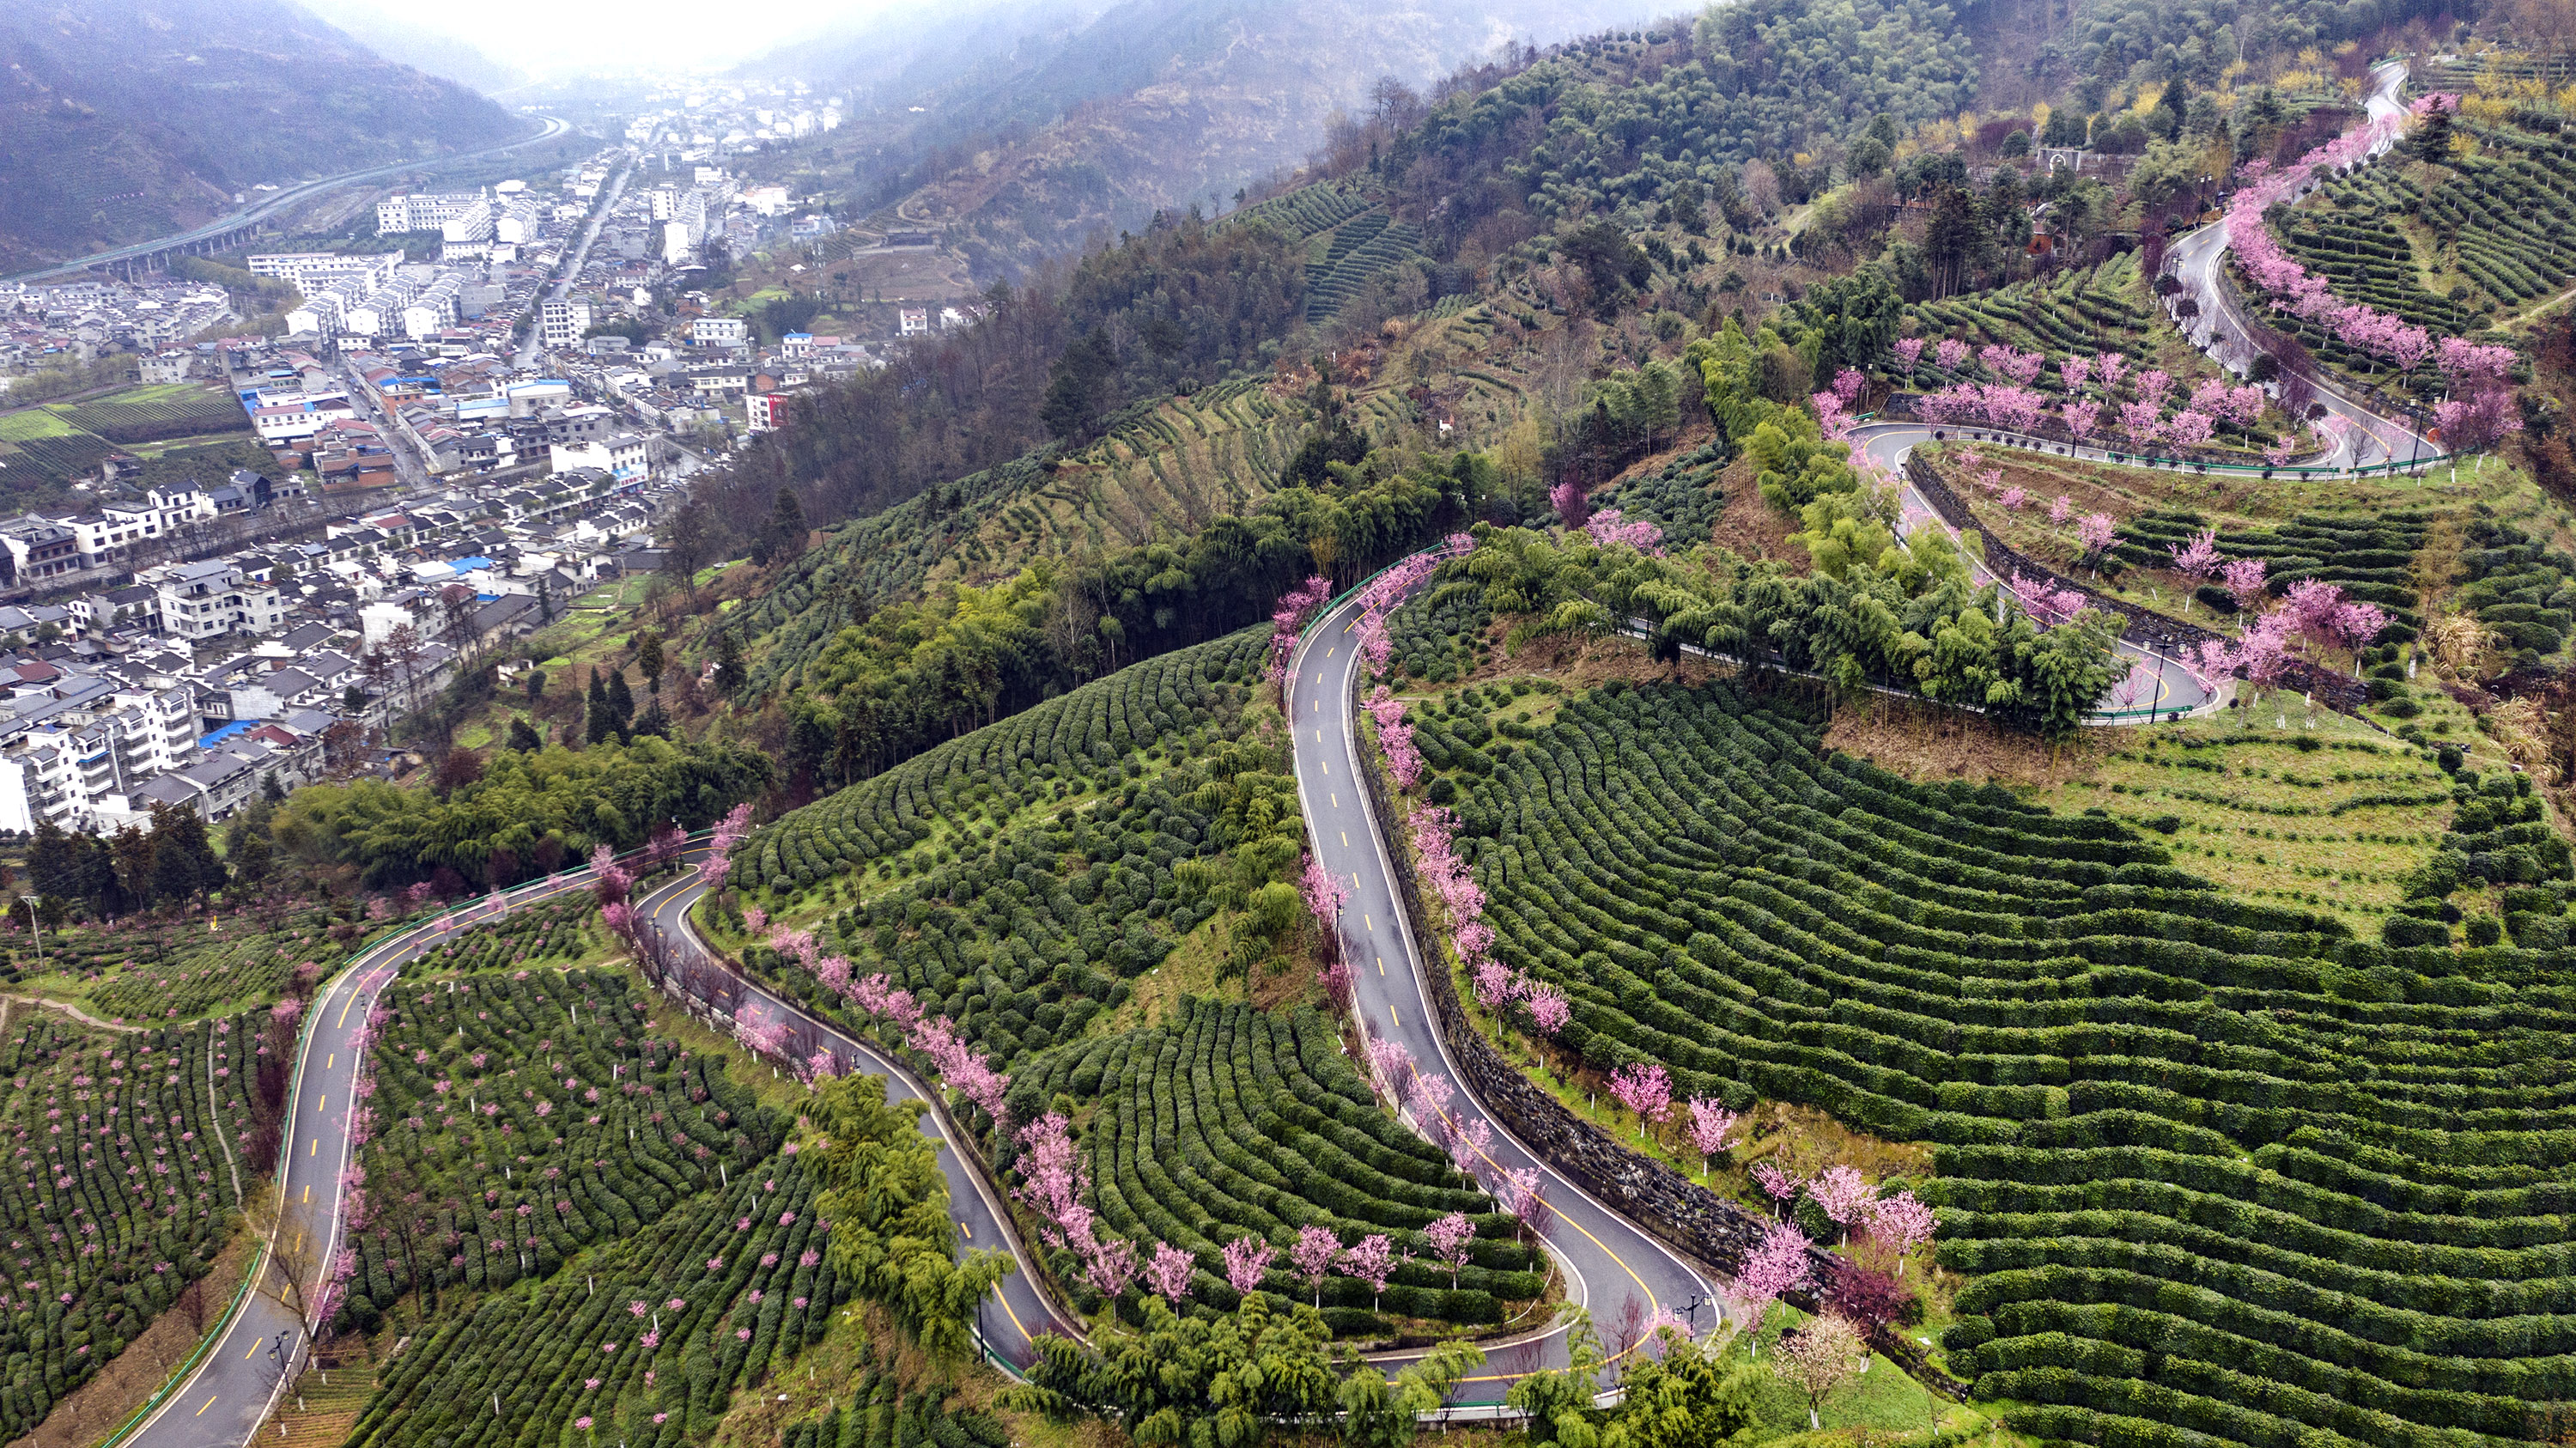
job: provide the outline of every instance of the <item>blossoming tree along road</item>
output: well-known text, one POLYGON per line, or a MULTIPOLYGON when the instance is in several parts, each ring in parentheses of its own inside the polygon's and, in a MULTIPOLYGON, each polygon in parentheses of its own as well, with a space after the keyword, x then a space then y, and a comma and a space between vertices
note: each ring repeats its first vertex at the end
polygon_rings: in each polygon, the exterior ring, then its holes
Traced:
MULTIPOLYGON (((2222 290, 2221 267, 2231 241, 2229 221, 2222 220, 2202 227, 2176 242, 2171 251, 2174 268, 2187 294, 2198 302, 2203 325, 2191 339, 2221 364, 2240 373, 2251 364, 2255 350, 2250 336, 2222 290)), ((2411 446, 2427 457, 2440 449, 2417 436, 2404 421, 2378 416, 2365 407, 2321 385, 2316 401, 2349 423, 2328 461, 2359 468, 2395 458, 2404 461, 2411 446)), ((2390 62, 2373 70, 2373 90, 2365 102, 2370 119, 2394 124, 2405 112, 2396 97, 2408 74, 2403 63, 2390 62)))
MULTIPOLYGON (((1357 747, 1349 720, 1358 683, 1360 602, 1354 597, 1311 625, 1290 664, 1288 707, 1295 733, 1295 773, 1314 854, 1350 891, 1341 911, 1341 943, 1353 967, 1356 1010, 1372 1036, 1401 1043, 1421 1070, 1462 1080, 1433 1023, 1420 971, 1428 967, 1395 898, 1391 847, 1359 783, 1357 747)), ((1494 1134, 1472 1167, 1479 1180, 1493 1189, 1504 1171, 1538 1171, 1550 1210, 1544 1237, 1567 1276, 1567 1296, 1606 1328, 1624 1320, 1632 1303, 1641 1322, 1660 1309, 1677 1312, 1716 1297, 1711 1283, 1652 1235, 1584 1193, 1490 1117, 1471 1092, 1462 1092, 1441 1108, 1463 1129, 1481 1123, 1494 1134)), ((1553 1329, 1503 1362, 1470 1375, 1454 1395, 1457 1402, 1500 1399, 1512 1371, 1566 1363, 1563 1329, 1553 1329)), ((1712 1325, 1704 1308, 1697 1325, 1703 1333, 1712 1325)))
MULTIPOLYGON (((960 1251, 1001 1247, 1011 1253, 1015 1266, 979 1311, 979 1327, 987 1344, 1012 1363, 1023 1365, 1032 1360, 1031 1334, 1048 1331, 1080 1337, 1085 1326, 1063 1318, 1039 1288, 1033 1262, 988 1183, 964 1155, 969 1148, 949 1139, 941 1115, 924 1112, 920 1129, 940 1144, 939 1163, 949 1189, 949 1213, 960 1229, 960 1251)), ((810 1043, 802 1052, 829 1051, 837 1070, 887 1076, 889 1100, 926 1100, 924 1083, 907 1067, 891 1059, 872 1042, 862 1042, 807 1015, 745 977, 736 1016, 738 1026, 757 1031, 781 1030, 810 1043)), ((690 907, 709 889, 693 869, 637 899, 641 928, 658 933, 669 950, 700 962, 714 959, 688 920, 690 907)))
MULTIPOLYGON (((453 931, 589 887, 586 868, 473 902, 369 947, 324 989, 310 1006, 280 1148, 284 1190, 276 1238, 257 1264, 263 1289, 249 1297, 196 1367, 124 1443, 139 1448, 198 1448, 245 1443, 264 1421, 308 1348, 302 1318, 281 1296, 311 1307, 321 1291, 320 1273, 341 1245, 340 1212, 344 1172, 353 1157, 350 1125, 363 1033, 379 995, 404 964, 447 940, 453 931), (284 1286, 291 1272, 297 1282, 292 1293, 284 1286)), ((243 1055, 232 1068, 247 1071, 252 1063, 243 1055)), ((236 1054, 257 1048, 255 1041, 243 1041, 236 1054)))
MULTIPOLYGON (((960 1227, 961 1249, 1000 1248, 1009 1251, 1016 1265, 979 1309, 978 1327, 988 1347, 1016 1368, 1034 1360, 1033 1335, 1048 1332, 1081 1338, 1088 1327, 1062 1312, 1039 1287, 1034 1262, 991 1183, 969 1157, 972 1147, 949 1137, 947 1119, 925 1111, 920 1128, 941 1145, 940 1166, 949 1186, 949 1211, 960 1227)), ((887 1076, 891 1100, 925 1099, 925 1085, 912 1069, 888 1056, 872 1042, 863 1042, 810 1016, 744 977, 735 1012, 738 1028, 760 1033, 784 1031, 801 1054, 829 1051, 838 1070, 887 1076)), ((636 905, 644 929, 657 932, 665 947, 690 960, 711 961, 715 956, 696 935, 688 911, 709 889, 693 870, 641 896, 636 905)), ((1390 1373, 1426 1354, 1410 1350, 1365 1355, 1364 1360, 1390 1373)), ((1487 1347, 1498 1353, 1521 1342, 1555 1338, 1553 1331, 1507 1335, 1487 1347)), ((1463 1388, 1460 1397, 1500 1398, 1501 1386, 1488 1380, 1481 1393, 1463 1388)))

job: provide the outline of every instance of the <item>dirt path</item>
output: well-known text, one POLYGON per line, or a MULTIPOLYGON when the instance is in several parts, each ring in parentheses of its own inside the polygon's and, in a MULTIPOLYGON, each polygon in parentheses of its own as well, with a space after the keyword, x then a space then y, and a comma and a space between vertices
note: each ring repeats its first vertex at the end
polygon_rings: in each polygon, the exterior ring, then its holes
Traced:
POLYGON ((60 1011, 82 1024, 98 1029, 126 1033, 139 1033, 149 1030, 149 1026, 119 1024, 101 1020, 68 1003, 37 996, 0 993, 0 1030, 5 1030, 9 1020, 10 1008, 17 1005, 60 1011))

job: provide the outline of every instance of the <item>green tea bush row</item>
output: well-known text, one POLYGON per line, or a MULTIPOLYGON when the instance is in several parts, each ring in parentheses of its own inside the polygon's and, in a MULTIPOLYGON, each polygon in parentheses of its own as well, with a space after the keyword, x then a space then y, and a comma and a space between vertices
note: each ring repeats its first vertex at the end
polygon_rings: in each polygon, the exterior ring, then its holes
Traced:
MULTIPOLYGON (((2496 947, 2468 954, 2357 941, 2333 919, 2241 902, 2177 869, 2160 843, 2107 819, 2050 815, 1992 787, 1916 786, 1817 747, 1819 720, 1797 697, 1724 683, 1697 690, 1612 686, 1566 704, 1553 724, 1489 745, 1490 771, 1448 774, 1502 959, 1566 993, 1575 1017, 1555 1041, 1601 1070, 1649 1057, 1671 1068, 1677 1093, 1801 1100, 1866 1131, 1937 1143, 1945 1265, 1975 1274, 1949 1345, 1981 1396, 2048 1405, 2049 1437, 2204 1433, 2284 1446, 2317 1429, 2388 1447, 2515 1433, 2519 1403, 2565 1395, 2576 1268, 2566 1236, 2566 1101, 2576 1011, 2556 972, 2566 957, 2496 947)), ((2518 813, 2486 819, 2467 856, 2540 849, 2518 813)))
POLYGON ((0 1282, 0 1435, 31 1433, 54 1406, 107 1365, 192 1283, 206 1274, 238 1221, 242 1193, 259 1185, 240 1155, 250 1120, 257 1020, 198 1022, 129 1034, 87 1030, 48 1013, 33 1013, 0 1044, 0 1132, 5 1134, 10 1163, 0 1174, 0 1238, 7 1246, 6 1282, 0 1282))

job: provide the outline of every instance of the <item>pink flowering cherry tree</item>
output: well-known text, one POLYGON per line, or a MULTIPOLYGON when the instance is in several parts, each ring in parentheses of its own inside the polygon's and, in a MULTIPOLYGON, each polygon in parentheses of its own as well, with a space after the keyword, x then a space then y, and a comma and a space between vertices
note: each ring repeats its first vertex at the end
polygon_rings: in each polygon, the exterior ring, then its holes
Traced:
POLYGON ((1617 1069, 1611 1076, 1610 1085, 1613 1096, 1639 1118, 1639 1136, 1643 1140, 1649 1122, 1659 1124, 1669 1116, 1672 1102, 1671 1080, 1668 1072, 1660 1063, 1638 1062, 1617 1069))
POLYGON ((1192 1254, 1167 1242, 1157 1244, 1150 1258, 1144 1265, 1143 1274, 1149 1288, 1168 1302, 1176 1311, 1189 1294, 1191 1279, 1197 1264, 1192 1254))
POLYGON ((1844 1229, 1844 1238, 1847 1243, 1850 1228, 1861 1221, 1867 1205, 1877 1194, 1856 1167, 1838 1165, 1827 1169, 1806 1186, 1806 1191, 1831 1220, 1844 1229))
POLYGON ((1773 1200, 1775 1213, 1800 1196, 1806 1187, 1806 1178, 1772 1161, 1761 1161, 1752 1168, 1752 1175, 1757 1185, 1773 1200))
POLYGON ((1229 1285, 1239 1294, 1248 1294, 1259 1288, 1276 1253, 1274 1246, 1247 1235, 1233 1240, 1222 1249, 1224 1270, 1229 1285))
POLYGON ((1296 1242, 1290 1252, 1290 1260, 1310 1288, 1315 1306, 1320 1308, 1320 1283, 1332 1272, 1342 1256, 1342 1245, 1331 1230, 1317 1225, 1301 1228, 1296 1242))
POLYGON ((1460 1271, 1470 1258, 1475 1229, 1471 1220, 1464 1213, 1454 1212, 1436 1220, 1423 1229, 1423 1235, 1435 1259, 1451 1269, 1455 1289, 1460 1271))
POLYGON ((1729 1317, 1740 1321, 1745 1331, 1756 1335, 1771 1304, 1784 1295, 1807 1287, 1812 1281, 1810 1254, 1813 1244, 1794 1226, 1786 1222, 1773 1222, 1761 1240, 1738 1267, 1734 1279, 1723 1294, 1729 1317))
POLYGON ((1739 1120, 1738 1114, 1727 1109, 1716 1099, 1694 1097, 1688 1103, 1689 1117, 1686 1128, 1692 1146, 1703 1158, 1703 1180, 1707 1176, 1713 1156, 1731 1150, 1735 1144, 1734 1132, 1739 1120))
POLYGON ((1344 1274, 1367 1283, 1372 1291, 1372 1311, 1376 1310, 1377 1304, 1393 1272, 1401 1263, 1388 1235, 1376 1233, 1363 1236, 1359 1241, 1341 1252, 1338 1263, 1344 1274))
POLYGON ((1870 1200, 1864 1208, 1869 1235, 1893 1249, 1902 1276, 1905 1259, 1918 1248, 1932 1241, 1937 1225, 1934 1210, 1920 1201, 1909 1190, 1870 1200))

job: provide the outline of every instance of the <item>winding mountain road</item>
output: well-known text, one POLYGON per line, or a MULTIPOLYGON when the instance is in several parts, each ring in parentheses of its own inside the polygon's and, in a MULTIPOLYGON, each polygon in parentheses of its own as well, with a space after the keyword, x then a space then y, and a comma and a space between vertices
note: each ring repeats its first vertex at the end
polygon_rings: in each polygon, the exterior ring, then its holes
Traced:
MULTIPOLYGON (((1396 899, 1390 823, 1379 821, 1358 776, 1360 765, 1351 717, 1360 671, 1357 631, 1364 611, 1352 596, 1309 627, 1290 662, 1288 707, 1295 735, 1294 768, 1315 856, 1335 878, 1351 883, 1340 926, 1344 950, 1356 969, 1356 1009, 1370 1035, 1401 1042, 1421 1071, 1444 1073, 1462 1088, 1448 1110, 1456 1125, 1482 1119, 1495 1138, 1476 1174, 1490 1189, 1504 1170, 1538 1170, 1552 1218, 1540 1234, 1566 1277, 1566 1296, 1606 1328, 1626 1320, 1632 1303, 1640 1321, 1660 1308, 1696 1317, 1714 1299, 1714 1284, 1660 1240, 1593 1198, 1516 1138, 1473 1097, 1434 1024, 1422 972, 1443 967, 1426 959, 1396 899)), ((1516 1375, 1567 1363, 1566 1324, 1558 1323, 1511 1343, 1489 1348, 1489 1364, 1462 1384, 1453 1402, 1493 1401, 1516 1375)))
MULTIPOLYGON (((959 1227, 962 1249, 1003 1248, 1014 1258, 1016 1270, 1006 1275, 979 1311, 978 1327, 988 1348, 1015 1367, 1024 1367, 1034 1359, 1033 1336, 1043 1331, 1080 1338, 1088 1330, 1038 1288, 1039 1275, 1026 1247, 1011 1225, 1006 1205, 968 1155, 974 1148, 956 1138, 946 1111, 935 1105, 920 1117, 921 1130, 940 1146, 940 1167, 948 1182, 951 1214, 959 1227)), ((886 1076, 890 1100, 940 1101, 911 1069, 871 1042, 861 1040, 788 1003, 747 975, 733 977, 742 997, 731 1012, 741 1025, 783 1026, 803 1036, 802 1051, 829 1050, 839 1070, 886 1076)), ((638 915, 676 956, 716 970, 718 957, 701 942, 688 918, 691 906, 708 891, 692 871, 641 896, 638 915)))
MULTIPOLYGON (((1934 429, 1916 422, 1864 423, 1850 434, 1871 460, 1899 480, 1900 532, 1910 532, 1913 525, 1938 522, 1938 514, 1905 473, 1904 464, 1913 446, 1934 440, 1934 429)), ((2163 713, 2193 714, 2216 706, 2222 696, 2206 681, 2173 658, 2124 639, 2115 645, 2121 654, 2132 661, 2133 670, 2144 669, 2156 681, 2152 696, 2141 693, 2130 705, 2112 704, 2116 708, 2150 708, 2163 713)), ((2002 582, 1975 554, 1962 552, 1973 581, 1979 585, 2002 582)), ((2079 459, 2107 461, 2102 449, 2073 449, 2079 459)))
MULTIPOLYGON (((2187 334, 2192 342, 2222 366, 2243 376, 2257 352, 2247 320, 2223 276, 2223 260, 2230 243, 2229 222, 2223 219, 2200 227, 2174 243, 2169 255, 2186 294, 2198 303, 2197 325, 2187 334)), ((2342 458, 2344 467, 2363 467, 2433 456, 2441 450, 2402 420, 2382 416, 2319 379, 2314 379, 2318 403, 2351 426, 2328 459, 2342 458)), ((2409 72, 2404 63, 2391 61, 2372 69, 2373 87, 2364 104, 2372 120, 2396 120, 2405 114, 2398 97, 2409 72)))
MULTIPOLYGON (((283 1188, 276 1237, 264 1246, 254 1271, 260 1285, 221 1332, 201 1361, 120 1444, 138 1448, 208 1448, 244 1444, 266 1418, 309 1347, 301 1315, 279 1297, 312 1302, 323 1268, 339 1245, 342 1176, 351 1159, 350 1111, 359 1064, 358 1039, 378 998, 403 966, 468 927, 590 886, 585 868, 470 902, 365 948, 311 1002, 281 1141, 283 1188)), ((242 1143, 227 1141, 227 1152, 239 1152, 242 1143)))

